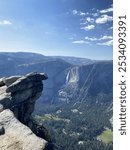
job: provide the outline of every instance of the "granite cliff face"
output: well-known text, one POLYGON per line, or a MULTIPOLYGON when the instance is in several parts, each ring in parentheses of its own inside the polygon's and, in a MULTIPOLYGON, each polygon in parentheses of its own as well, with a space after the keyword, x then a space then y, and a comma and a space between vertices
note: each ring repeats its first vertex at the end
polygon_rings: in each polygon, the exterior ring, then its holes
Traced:
MULTIPOLYGON (((66 81, 65 83, 58 92, 58 99, 62 101, 66 101, 68 102, 70 100, 80 101, 87 101, 91 96, 91 101, 93 104, 92 99, 93 96, 95 100, 96 98, 104 95, 105 96, 112 95, 112 86, 113 82, 112 77, 112 61, 104 61, 100 62, 97 62, 93 64, 81 66, 75 66, 71 68, 68 70, 68 74, 66 76, 66 81)), ((106 100, 103 102, 106 103, 106 100)), ((99 103, 102 103, 103 101, 102 102, 100 101, 99 103)), ((94 102, 95 104, 95 101, 94 102)))
POLYGON ((36 72, 28 74, 25 76, 14 76, 6 78, 1 78, 0 81, 0 149, 3 150, 53 150, 53 144, 51 143, 51 139, 47 131, 43 126, 38 124, 32 117, 31 115, 34 110, 35 101, 41 96, 43 88, 43 85, 42 80, 46 80, 48 78, 46 74, 40 73, 34 73, 36 72))

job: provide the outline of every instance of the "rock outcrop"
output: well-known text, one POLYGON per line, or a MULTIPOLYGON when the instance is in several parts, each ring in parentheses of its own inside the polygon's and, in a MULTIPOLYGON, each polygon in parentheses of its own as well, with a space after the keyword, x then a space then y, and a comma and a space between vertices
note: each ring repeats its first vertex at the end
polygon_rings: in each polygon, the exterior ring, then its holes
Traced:
POLYGON ((7 78, 1 78, 0 81, 0 150, 53 150, 53 145, 51 141, 51 139, 47 131, 43 126, 38 124, 33 118, 31 115, 34 110, 35 102, 41 95, 42 94, 43 86, 42 80, 46 80, 48 78, 46 74, 41 73, 41 74, 37 73, 32 73, 28 74, 25 76, 14 76, 7 78))

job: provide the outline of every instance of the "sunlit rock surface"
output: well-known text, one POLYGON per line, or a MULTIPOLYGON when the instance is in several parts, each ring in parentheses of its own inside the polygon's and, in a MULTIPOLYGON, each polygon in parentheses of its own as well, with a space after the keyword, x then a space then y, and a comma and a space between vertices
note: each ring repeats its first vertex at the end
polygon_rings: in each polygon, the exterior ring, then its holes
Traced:
POLYGON ((34 110, 35 102, 41 95, 43 90, 43 84, 42 80, 46 80, 48 78, 46 74, 41 73, 37 73, 33 72, 35 73, 31 73, 24 76, 14 76, 6 78, 1 78, 0 81, 0 150, 53 150, 53 145, 50 137, 47 130, 42 126, 37 124, 37 122, 33 119, 31 115, 34 110))

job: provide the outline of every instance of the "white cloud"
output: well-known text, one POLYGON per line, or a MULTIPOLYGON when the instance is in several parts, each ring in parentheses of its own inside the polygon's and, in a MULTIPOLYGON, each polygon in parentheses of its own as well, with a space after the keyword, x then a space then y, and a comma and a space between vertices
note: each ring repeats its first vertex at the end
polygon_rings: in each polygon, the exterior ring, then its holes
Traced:
POLYGON ((88 23, 86 22, 81 22, 80 25, 86 25, 88 23))
POLYGON ((79 13, 80 16, 85 16, 87 14, 81 11, 79 13))
POLYGON ((11 25, 13 23, 8 20, 1 20, 0 23, 0 25, 11 25))
POLYGON ((108 28, 108 30, 113 30, 113 27, 109 27, 111 28, 108 28))
POLYGON ((80 11, 76 10, 72 10, 72 14, 74 15, 83 16, 87 15, 87 13, 80 11))
POLYGON ((89 26, 81 27, 81 29, 85 29, 83 30, 88 31, 94 29, 96 27, 93 25, 87 25, 89 26))
POLYGON ((103 24, 113 20, 113 17, 111 16, 105 15, 101 15, 101 17, 97 18, 96 21, 97 24, 103 24))
POLYGON ((114 38, 111 36, 104 36, 99 39, 100 40, 112 40, 114 38))
POLYGON ((100 14, 96 13, 92 13, 93 18, 94 17, 96 17, 100 14))
POLYGON ((78 11, 76 10, 72 10, 73 15, 77 15, 78 13, 78 11))
POLYGON ((113 12, 113 8, 112 7, 107 9, 101 10, 100 9, 100 13, 104 13, 113 12))
POLYGON ((85 21, 80 23, 80 25, 85 25, 89 23, 93 23, 94 22, 94 18, 88 17, 85 19, 81 19, 82 22, 82 20, 85 21))
POLYGON ((113 45, 113 40, 109 40, 109 41, 101 43, 97 43, 97 45, 100 45, 111 46, 113 45))
POLYGON ((114 38, 111 36, 106 36, 106 35, 100 38, 90 37, 85 37, 85 40, 94 41, 109 40, 112 40, 114 38))
POLYGON ((113 44, 113 37, 111 36, 105 36, 107 35, 100 37, 102 38, 91 37, 87 37, 87 35, 84 39, 86 40, 76 40, 71 43, 78 44, 91 44, 91 42, 97 42, 95 44, 99 45, 112 46, 113 44))
POLYGON ((88 17, 87 16, 86 21, 91 23, 95 21, 93 20, 95 19, 88 17))
POLYGON ((84 40, 80 40, 78 41, 74 41, 71 43, 78 44, 88 44, 90 43, 84 40))
POLYGON ((86 40, 93 41, 97 41, 99 39, 95 38, 85 37, 86 40))

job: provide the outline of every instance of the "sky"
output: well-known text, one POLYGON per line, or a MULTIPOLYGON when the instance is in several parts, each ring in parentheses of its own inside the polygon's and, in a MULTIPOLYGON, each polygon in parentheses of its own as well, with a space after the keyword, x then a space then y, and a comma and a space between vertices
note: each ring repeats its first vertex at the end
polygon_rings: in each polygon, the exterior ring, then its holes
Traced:
POLYGON ((88 58, 93 59, 107 60, 112 59, 113 31, 113 9, 112 0, 0 0, 0 52, 4 51, 5 52, 19 51, 24 52, 28 51, 29 52, 41 53, 41 54, 49 56, 72 56, 88 58))

